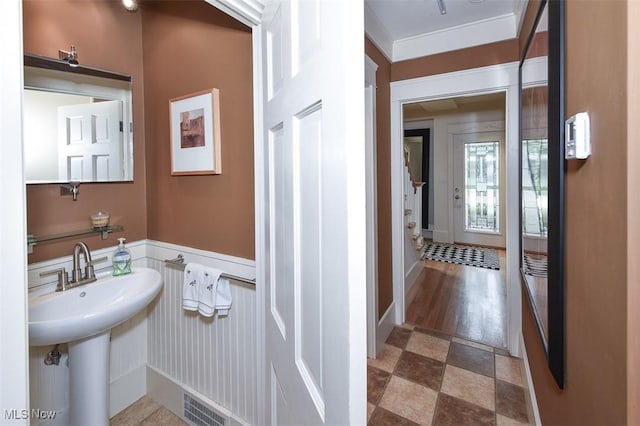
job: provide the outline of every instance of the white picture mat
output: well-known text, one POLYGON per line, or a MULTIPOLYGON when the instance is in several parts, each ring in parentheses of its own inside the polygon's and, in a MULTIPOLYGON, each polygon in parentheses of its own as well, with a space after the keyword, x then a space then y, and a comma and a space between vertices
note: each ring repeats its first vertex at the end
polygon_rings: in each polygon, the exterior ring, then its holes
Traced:
POLYGON ((209 171, 213 172, 215 163, 214 156, 214 139, 215 135, 213 127, 213 102, 212 93, 207 93, 196 96, 171 102, 170 107, 171 137, 172 163, 172 173, 188 172, 209 171), (200 147, 181 148, 181 138, 180 129, 181 113, 195 110, 204 109, 204 135, 205 145, 200 147))

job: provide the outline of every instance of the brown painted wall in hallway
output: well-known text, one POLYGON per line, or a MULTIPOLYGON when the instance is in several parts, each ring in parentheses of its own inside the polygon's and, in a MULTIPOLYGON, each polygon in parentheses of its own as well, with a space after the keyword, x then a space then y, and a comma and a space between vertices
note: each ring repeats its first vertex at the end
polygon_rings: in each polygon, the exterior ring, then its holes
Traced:
POLYGON ((568 162, 566 178, 566 272, 566 382, 564 391, 558 390, 548 371, 546 360, 527 300, 523 297, 523 331, 537 398, 543 424, 627 424, 627 253, 626 244, 628 232, 626 216, 627 208, 627 59, 627 2, 567 1, 566 6, 566 117, 581 111, 588 111, 591 118, 592 157, 585 161, 568 162))
MULTIPOLYGON (((90 227, 89 215, 100 209, 111 212, 111 223, 125 225, 125 231, 113 235, 131 240, 145 239, 146 235, 145 163, 144 158, 145 143, 144 126, 141 18, 139 13, 128 13, 118 2, 61 0, 53 1, 24 0, 23 7, 24 51, 56 58, 58 49, 68 49, 71 44, 77 47, 79 61, 83 64, 132 75, 133 81, 134 155, 134 182, 123 183, 81 184, 78 201, 73 202, 70 196, 60 197, 59 185, 27 185, 27 231, 36 235, 50 234, 86 228, 90 227)), ((71 250, 76 239, 38 244, 28 259, 29 263, 71 254, 71 250)), ((96 236, 79 237, 93 249, 117 245, 114 236, 104 241, 96 236)))
POLYGON ((391 200, 390 143, 390 71, 391 65, 388 61, 372 42, 365 37, 365 52, 378 66, 376 77, 377 83, 376 96, 376 150, 377 181, 378 245, 378 306, 379 318, 385 313, 393 301, 392 272, 391 221, 391 200))
POLYGON ((163 1, 144 3, 142 10, 142 31, 145 77, 145 130, 147 143, 146 160, 147 168, 148 238, 208 250, 245 258, 254 259, 254 216, 252 42, 250 29, 204 2, 163 1), (220 90, 222 159, 222 174, 203 176, 170 176, 169 99, 216 87, 220 90))

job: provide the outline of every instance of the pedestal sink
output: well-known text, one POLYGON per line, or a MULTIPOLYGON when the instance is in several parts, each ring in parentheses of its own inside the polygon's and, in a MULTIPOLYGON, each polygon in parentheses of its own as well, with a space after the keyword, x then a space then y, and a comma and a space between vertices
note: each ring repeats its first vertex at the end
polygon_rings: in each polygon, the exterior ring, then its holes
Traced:
POLYGON ((107 276, 100 277, 93 283, 61 292, 54 292, 52 288, 35 290, 29 294, 29 344, 35 346, 68 343, 70 379, 70 424, 75 425, 108 425, 109 346, 111 328, 131 318, 147 306, 159 292, 162 286, 161 274, 153 269, 137 267, 129 274, 117 277, 107 276))

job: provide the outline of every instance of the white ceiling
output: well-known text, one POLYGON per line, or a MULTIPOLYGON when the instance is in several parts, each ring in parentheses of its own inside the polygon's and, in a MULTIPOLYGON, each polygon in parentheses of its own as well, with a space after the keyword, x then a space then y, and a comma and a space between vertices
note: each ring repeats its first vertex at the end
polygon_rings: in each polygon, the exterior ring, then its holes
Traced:
POLYGON ((441 15, 436 0, 365 0, 365 30, 368 36, 392 62, 503 40, 516 37, 527 0, 443 0, 448 13, 441 15))

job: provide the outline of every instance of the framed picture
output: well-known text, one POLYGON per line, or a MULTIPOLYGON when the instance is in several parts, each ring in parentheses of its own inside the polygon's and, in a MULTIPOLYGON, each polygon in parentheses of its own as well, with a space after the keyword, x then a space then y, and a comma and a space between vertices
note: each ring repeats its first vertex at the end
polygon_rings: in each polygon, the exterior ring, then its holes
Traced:
POLYGON ((219 103, 219 90, 215 88, 190 94, 170 100, 170 128, 171 158, 171 175, 194 175, 221 174, 220 110, 219 103))

